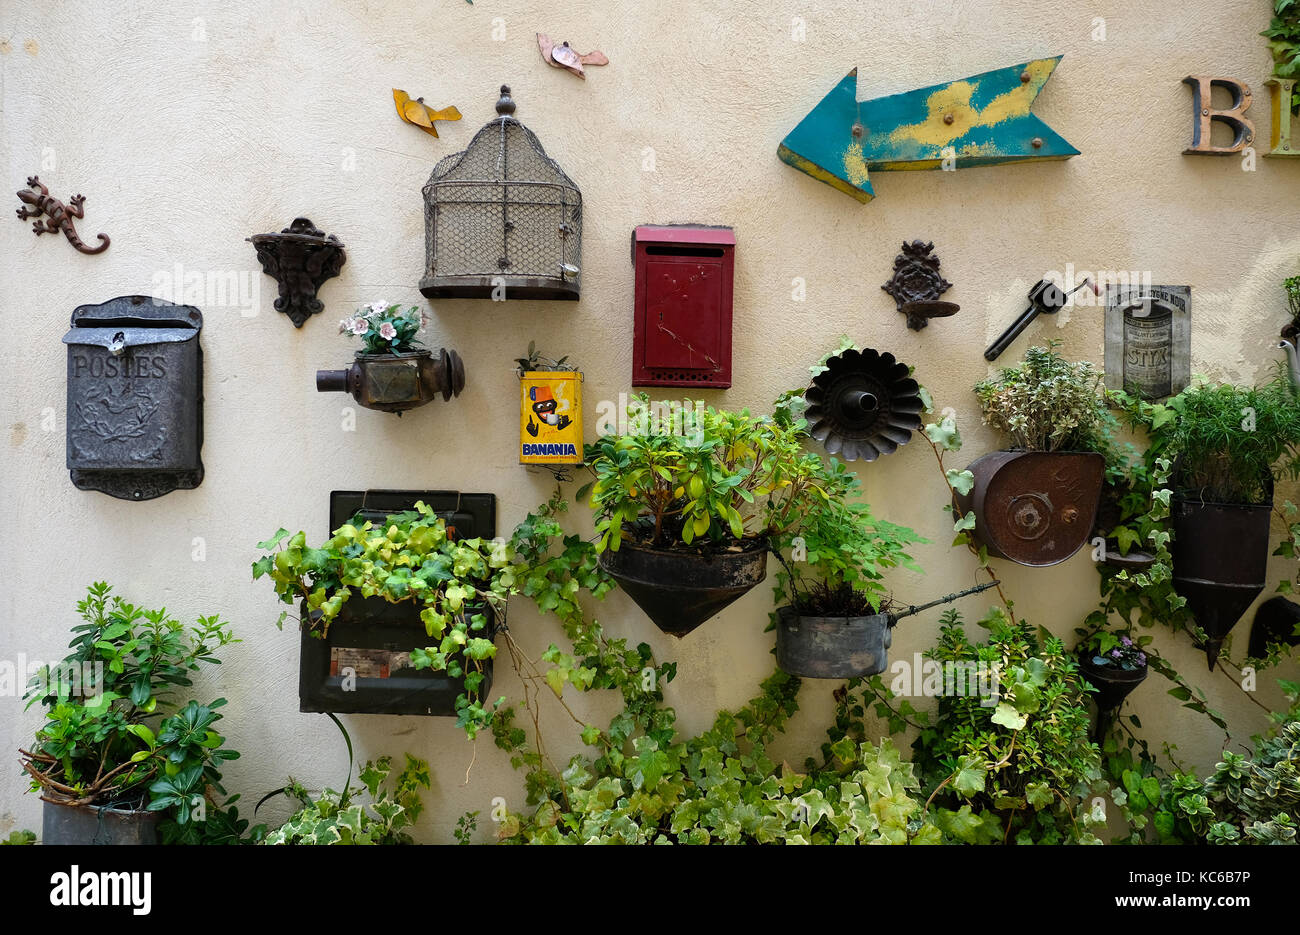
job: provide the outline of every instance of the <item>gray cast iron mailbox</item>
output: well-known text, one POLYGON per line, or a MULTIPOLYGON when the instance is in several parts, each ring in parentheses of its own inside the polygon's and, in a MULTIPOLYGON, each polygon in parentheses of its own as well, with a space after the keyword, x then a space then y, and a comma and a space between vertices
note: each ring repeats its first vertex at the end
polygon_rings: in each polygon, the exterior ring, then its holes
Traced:
POLYGON ((144 296, 123 296, 98 305, 81 305, 72 313, 72 328, 62 339, 68 347, 67 463, 74 486, 129 500, 148 500, 172 491, 197 487, 204 475, 200 455, 202 440, 202 362, 199 338, 203 317, 198 309, 144 296))

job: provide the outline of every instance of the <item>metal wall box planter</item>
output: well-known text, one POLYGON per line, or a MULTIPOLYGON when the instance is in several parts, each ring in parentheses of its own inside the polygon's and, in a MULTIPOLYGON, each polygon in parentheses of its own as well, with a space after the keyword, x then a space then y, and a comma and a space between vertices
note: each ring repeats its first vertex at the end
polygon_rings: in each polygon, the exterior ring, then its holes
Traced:
POLYGON ((1240 152, 1254 141, 1254 125, 1244 114, 1251 106, 1252 97, 1249 87, 1234 79, 1189 74, 1182 82, 1191 86, 1193 93, 1193 130, 1191 146, 1183 150, 1183 154, 1230 155, 1240 152), (1215 120, 1224 123, 1234 134, 1233 144, 1225 147, 1212 145, 1212 127, 1215 120), (1232 97, 1232 106, 1227 110, 1217 110, 1212 105, 1212 88, 1226 89, 1232 97))
POLYGON ((428 298, 470 298, 578 300, 580 291, 582 204, 580 190, 543 148, 535 135, 514 118, 515 104, 504 84, 496 107, 498 116, 477 133, 465 151, 440 159, 423 189, 426 229, 426 271, 419 289, 428 298))
POLYGON ((325 370, 316 372, 316 385, 319 392, 348 392, 364 408, 400 414, 404 411, 425 405, 440 395, 444 401, 460 394, 466 384, 463 361, 455 350, 441 349, 435 352, 426 349, 408 352, 375 354, 357 353, 353 365, 346 370, 325 370))
POLYGON ((702 553, 679 549, 655 549, 639 545, 625 538, 617 551, 604 551, 599 558, 601 566, 662 631, 678 637, 685 636, 763 581, 766 575, 767 548, 765 540, 747 540, 742 548, 730 552, 702 553))
POLYGON ((346 261, 344 245, 333 235, 327 235, 307 218, 299 217, 279 233, 258 234, 246 239, 253 244, 264 273, 277 281, 279 297, 273 302, 276 310, 287 315, 296 327, 300 328, 311 315, 321 312, 325 306, 317 297, 318 290, 325 281, 338 275, 346 261))
POLYGON ((525 371, 521 378, 520 433, 520 463, 563 466, 583 464, 583 441, 581 392, 582 374, 578 371, 525 371))
POLYGON ((1209 668, 1213 671, 1224 639, 1266 585, 1272 503, 1258 505, 1193 501, 1175 494, 1171 502, 1173 569, 1173 582, 1176 592, 1187 600, 1187 607, 1208 638, 1204 646, 1209 668))
POLYGON ((929 319, 954 315, 960 309, 957 304, 938 299, 952 285, 939 273, 940 259, 932 253, 935 244, 916 240, 902 243, 902 252, 895 258, 893 276, 881 288, 895 298, 898 311, 906 316, 907 328, 918 331, 923 329, 929 324, 929 319))
POLYGON ((42 832, 40 841, 42 845, 152 845, 158 844, 157 826, 165 815, 158 811, 120 809, 93 805, 74 806, 44 800, 42 807, 42 832))
POLYGON ((1062 57, 1058 55, 896 95, 858 102, 858 70, 854 69, 784 138, 777 152, 783 162, 865 203, 876 197, 868 173, 912 169, 968 168, 1022 162, 1066 159, 1080 152, 1029 110, 1062 57))
MULTIPOLYGON (((409 651, 429 645, 430 639, 419 617, 419 607, 413 603, 393 604, 380 597, 366 598, 355 597, 346 602, 323 640, 302 631, 300 642, 299 699, 301 713, 335 713, 455 716, 455 698, 464 691, 464 680, 443 673, 409 666, 409 651)), ((423 499, 459 538, 495 536, 495 495, 488 493, 459 493, 455 491, 382 491, 334 491, 330 499, 330 530, 334 530, 354 519, 382 522, 389 515, 411 509, 423 499)), ((485 698, 491 687, 492 661, 486 660, 481 690, 485 698)), ((489 613, 489 639, 494 636, 496 622, 489 613)))
POLYGON ((71 328, 61 340, 68 346, 67 435, 67 464, 73 484, 82 490, 97 490, 119 499, 148 500, 176 490, 197 487, 202 479, 202 357, 199 338, 203 320, 199 309, 138 295, 119 297, 99 305, 80 305, 71 315, 71 328))
POLYGON ((961 514, 975 512, 974 540, 987 547, 989 554, 1028 566, 1053 566, 1071 557, 1089 540, 1099 503, 1104 471, 1104 458, 1096 452, 1054 452, 996 451, 978 459, 969 466, 975 480, 970 494, 954 494, 954 501, 961 514))
POLYGON ((1110 284, 1107 289, 1105 319, 1105 384, 1108 389, 1129 390, 1149 400, 1158 400, 1179 393, 1189 385, 1191 378, 1190 286, 1142 286, 1138 284, 1110 284))
POLYGON ((732 323, 735 236, 732 228, 695 225, 647 225, 635 228, 631 242, 635 270, 634 336, 632 385, 713 388, 731 387, 732 323))
POLYGON ((806 413, 812 437, 823 443, 828 453, 838 455, 847 461, 858 460, 873 461, 882 454, 892 453, 910 440, 912 432, 922 428, 921 412, 925 409, 917 382, 911 378, 909 365, 897 361, 891 354, 869 349, 861 350, 851 349, 826 361, 826 371, 816 376, 805 394, 809 407, 806 413))
POLYGON ((889 614, 877 614, 853 618, 800 616, 792 606, 779 607, 776 644, 777 665, 783 672, 803 678, 842 679, 870 676, 882 672, 888 667, 888 648, 892 645, 891 620, 889 614))

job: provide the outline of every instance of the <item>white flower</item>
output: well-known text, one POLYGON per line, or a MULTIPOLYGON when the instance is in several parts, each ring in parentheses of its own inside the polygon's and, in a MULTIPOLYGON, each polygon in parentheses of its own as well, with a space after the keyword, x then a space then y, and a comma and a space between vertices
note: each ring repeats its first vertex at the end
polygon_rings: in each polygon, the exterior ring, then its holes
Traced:
POLYGON ((339 333, 341 334, 349 332, 352 328, 353 318, 349 317, 340 320, 339 333))
POLYGON ((369 329, 369 323, 362 318, 354 318, 351 323, 351 330, 354 335, 360 336, 365 334, 369 329))
POLYGON ((366 316, 368 318, 383 314, 387 310, 388 306, 386 302, 382 301, 371 303, 365 307, 369 310, 366 316))
POLYGON ((397 333, 395 328, 391 322, 384 322, 379 329, 379 333, 381 337, 387 340, 392 340, 396 337, 397 333))

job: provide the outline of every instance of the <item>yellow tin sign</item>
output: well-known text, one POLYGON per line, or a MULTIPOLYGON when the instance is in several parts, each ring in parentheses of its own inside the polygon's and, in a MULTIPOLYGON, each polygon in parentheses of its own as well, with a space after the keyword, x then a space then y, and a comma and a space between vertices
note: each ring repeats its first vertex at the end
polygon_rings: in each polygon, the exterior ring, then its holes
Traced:
POLYGON ((581 394, 581 373, 576 371, 528 371, 521 380, 520 441, 520 464, 578 465, 583 463, 583 448, 581 394))

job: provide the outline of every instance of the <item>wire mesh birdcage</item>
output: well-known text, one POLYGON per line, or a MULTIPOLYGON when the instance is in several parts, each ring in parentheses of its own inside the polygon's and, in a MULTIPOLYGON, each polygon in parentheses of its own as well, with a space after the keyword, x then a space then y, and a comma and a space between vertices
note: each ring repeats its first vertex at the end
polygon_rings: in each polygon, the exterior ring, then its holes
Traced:
POLYGON ((579 299, 581 236, 581 194, 575 184, 547 154, 535 135, 512 116, 516 106, 504 84, 496 108, 498 117, 481 128, 465 151, 440 159, 423 189, 426 226, 426 273, 419 286, 425 297, 579 299))

